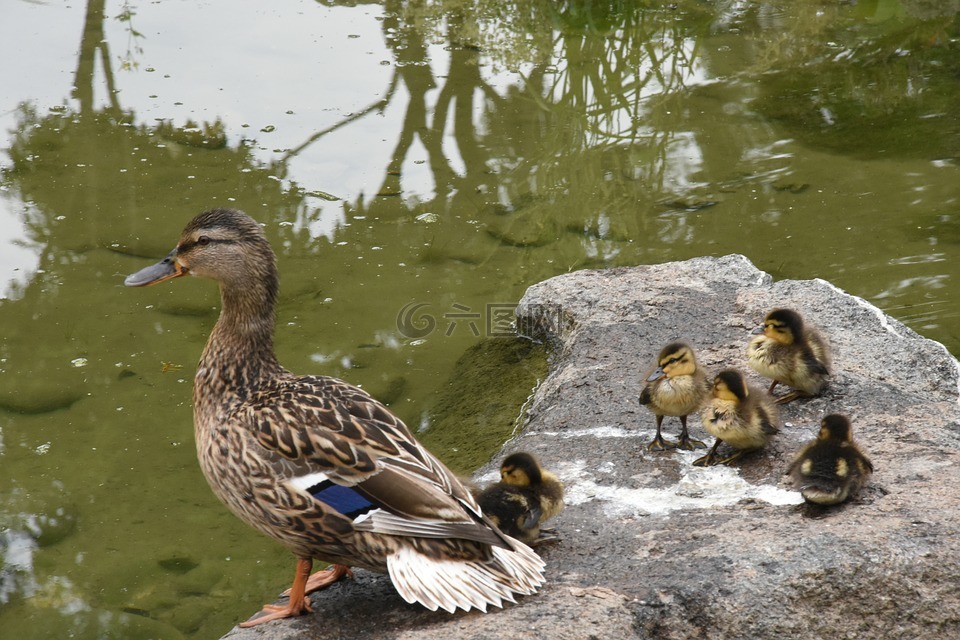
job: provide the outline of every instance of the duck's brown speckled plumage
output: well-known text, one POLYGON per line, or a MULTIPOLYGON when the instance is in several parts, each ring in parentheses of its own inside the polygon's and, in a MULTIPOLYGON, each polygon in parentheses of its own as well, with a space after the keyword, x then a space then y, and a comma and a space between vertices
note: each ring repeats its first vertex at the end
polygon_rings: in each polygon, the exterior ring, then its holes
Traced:
MULTIPOLYGON (((219 281, 223 308, 200 360, 194 386, 195 433, 200 466, 215 494, 242 520, 285 545, 298 559, 298 581, 312 559, 388 573, 403 597, 432 609, 482 608, 534 592, 543 582, 543 561, 526 546, 502 534, 483 514, 460 480, 418 443, 404 423, 366 392, 343 381, 323 376, 295 376, 280 365, 274 356, 272 339, 278 286, 274 255, 259 224, 240 211, 219 209, 200 214, 185 229, 175 250, 162 262, 126 278, 129 286, 143 286, 189 273, 219 281), (350 494, 367 503, 369 514, 343 514, 311 493, 311 483, 320 481, 353 489, 350 494)), ((297 591, 288 606, 256 620, 284 617, 310 610, 297 591)))

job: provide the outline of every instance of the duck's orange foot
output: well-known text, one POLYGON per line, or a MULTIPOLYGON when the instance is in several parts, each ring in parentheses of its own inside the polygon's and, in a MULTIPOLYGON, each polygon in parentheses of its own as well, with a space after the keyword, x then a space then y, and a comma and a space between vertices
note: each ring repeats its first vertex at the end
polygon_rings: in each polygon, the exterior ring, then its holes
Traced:
MULTIPOLYGON (((311 570, 313 563, 312 557, 297 557, 295 577, 291 588, 286 591, 284 595, 289 595, 289 603, 285 605, 265 605, 258 616, 239 624, 242 629, 279 619, 298 616, 312 612, 309 599, 306 595, 311 570)), ((318 574, 323 574, 326 584, 339 579, 349 571, 347 567, 340 565, 332 565, 331 570, 318 572, 318 574)))
MULTIPOLYGON (((345 577, 353 578, 353 573, 350 567, 338 564, 334 564, 309 576, 305 586, 305 594, 310 594, 325 588, 345 577)), ((292 589, 288 589, 281 594, 282 598, 290 595, 292 589)))
POLYGON ((237 625, 242 628, 247 628, 275 620, 302 615, 306 613, 312 613, 312 609, 308 598, 302 597, 299 604, 292 600, 286 605, 276 605, 266 604, 257 616, 237 625))

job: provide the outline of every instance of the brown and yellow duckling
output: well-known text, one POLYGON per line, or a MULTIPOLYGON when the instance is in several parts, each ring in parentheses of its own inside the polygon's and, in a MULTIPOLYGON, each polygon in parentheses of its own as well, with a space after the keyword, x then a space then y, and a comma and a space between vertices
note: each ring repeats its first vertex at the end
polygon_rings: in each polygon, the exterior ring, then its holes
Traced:
POLYGON ((500 472, 501 480, 489 486, 477 495, 477 500, 484 514, 492 520, 503 532, 531 546, 558 539, 553 530, 542 527, 542 523, 559 514, 563 508, 564 487, 556 475, 542 468, 534 456, 525 452, 517 452, 506 457, 501 464, 500 472))
POLYGON ((769 389, 771 395, 778 382, 790 387, 792 391, 777 399, 777 404, 783 404, 801 397, 812 397, 818 395, 825 386, 830 373, 831 361, 829 346, 817 329, 805 322, 800 314, 791 309, 779 308, 768 313, 762 325, 751 332, 758 335, 752 339, 748 347, 748 363, 757 373, 773 380, 769 389))
POLYGON ((295 375, 279 364, 272 346, 279 284, 275 256, 260 224, 242 212, 218 208, 198 215, 185 227, 175 248, 161 261, 125 278, 126 286, 147 286, 189 274, 218 281, 223 307, 198 364, 193 390, 195 434, 200 466, 215 495, 241 520, 280 542, 297 557, 295 578, 287 605, 266 605, 260 617, 241 623, 243 627, 311 611, 307 594, 341 578, 352 565, 387 574, 402 598, 433 610, 486 609, 537 591, 543 583, 544 562, 528 546, 500 532, 453 473, 416 440, 407 426, 367 392, 331 376, 295 375), (314 558, 333 564, 333 569, 309 576, 314 558))
POLYGON ((791 476, 796 487, 807 502, 823 505, 839 504, 858 492, 873 470, 872 464, 853 441, 850 420, 843 415, 831 414, 823 418, 817 438, 802 449, 787 470, 791 476))
POLYGON ((702 423, 707 431, 717 438, 708 454, 692 462, 696 466, 710 466, 714 464, 728 464, 740 458, 744 453, 763 448, 771 436, 777 433, 778 414, 776 408, 763 391, 749 385, 738 370, 728 369, 720 372, 714 379, 712 397, 701 412, 702 423), (716 453, 721 441, 736 449, 731 456, 717 460, 716 453))
POLYGON ((709 390, 706 374, 698 365, 693 349, 684 342, 676 342, 666 345, 660 352, 655 366, 645 377, 645 384, 639 396, 639 403, 647 407, 654 413, 656 421, 656 436, 647 446, 648 450, 657 451, 675 448, 689 450, 706 446, 703 442, 691 439, 688 433, 687 416, 697 410, 708 396, 709 390), (665 415, 679 417, 682 427, 679 442, 672 442, 662 438, 661 427, 665 415))

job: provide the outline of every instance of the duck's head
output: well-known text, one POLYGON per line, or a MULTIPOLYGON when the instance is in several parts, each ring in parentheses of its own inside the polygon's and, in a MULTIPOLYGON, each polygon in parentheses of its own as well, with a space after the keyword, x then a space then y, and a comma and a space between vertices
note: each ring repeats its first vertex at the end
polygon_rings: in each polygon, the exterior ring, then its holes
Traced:
POLYGON ((692 348, 684 343, 676 342, 667 345, 659 353, 657 362, 659 366, 648 376, 647 381, 651 382, 664 377, 671 378, 683 375, 691 375, 697 370, 697 362, 692 348))
POLYGON ((734 369, 727 369, 718 373, 714 380, 712 393, 715 398, 733 402, 740 403, 748 397, 749 393, 747 384, 742 374, 738 371, 734 369))
POLYGON ((502 483, 523 487, 538 484, 542 481, 542 472, 538 461, 533 455, 523 452, 519 452, 510 455, 503 460, 500 471, 502 483))
POLYGON ((823 441, 830 441, 840 443, 852 441, 851 426, 849 419, 845 416, 838 414, 831 414, 826 416, 822 419, 819 433, 817 439, 823 441))
POLYGON ((763 325, 754 329, 751 333, 758 334, 763 333, 766 337, 786 345, 792 344, 796 338, 803 333, 803 320, 800 314, 791 309, 779 308, 768 313, 764 320, 763 325))
POLYGON ((147 286, 189 274, 213 279, 228 287, 232 285, 238 287, 248 286, 252 283, 275 280, 275 257, 260 225, 248 215, 238 210, 226 209, 215 209, 199 214, 185 227, 175 248, 161 261, 128 276, 123 283, 127 286, 147 286))

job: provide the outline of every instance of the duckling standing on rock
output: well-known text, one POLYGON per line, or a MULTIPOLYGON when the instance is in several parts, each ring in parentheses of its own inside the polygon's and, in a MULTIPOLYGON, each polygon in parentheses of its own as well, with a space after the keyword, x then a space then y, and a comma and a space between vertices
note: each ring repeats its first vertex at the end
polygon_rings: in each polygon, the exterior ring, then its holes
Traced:
POLYGON ((800 397, 812 397, 818 395, 824 387, 830 372, 830 352, 828 344, 815 328, 805 323, 801 315, 794 310, 781 308, 772 310, 765 318, 762 325, 751 332, 759 335, 751 340, 748 349, 749 366, 761 375, 773 380, 769 389, 770 395, 779 382, 794 389, 776 400, 777 404, 784 404, 800 397))
POLYGON ((639 397, 639 403, 646 406, 655 414, 656 424, 656 436, 647 446, 648 450, 655 451, 676 448, 688 450, 706 446, 703 442, 689 438, 687 423, 687 416, 699 408, 708 395, 709 387, 705 373, 698 365, 692 348, 685 343, 676 342, 667 345, 660 351, 655 368, 651 370, 645 378, 646 383, 639 397), (661 433, 661 427, 664 416, 675 416, 680 418, 682 428, 679 441, 675 443, 664 439, 661 433))
POLYGON ((832 414, 823 418, 817 439, 805 446, 788 468, 788 473, 806 501, 823 505, 839 504, 857 493, 874 469, 870 461, 853 442, 849 419, 840 414, 832 414))
POLYGON ((340 579, 352 565, 387 574, 404 600, 419 603, 431 610, 481 609, 534 592, 543 584, 544 561, 530 548, 499 531, 454 474, 417 442, 406 425, 366 392, 334 377, 294 375, 279 364, 272 349, 278 281, 274 254, 259 224, 241 211, 218 209, 200 214, 185 227, 175 248, 164 260, 125 278, 127 286, 145 286, 190 274, 218 281, 223 308, 201 357, 194 383, 194 423, 200 467, 214 492, 238 518, 287 547, 297 557, 296 574, 287 606, 266 605, 261 616, 240 625, 249 626, 311 611, 307 594, 340 579), (332 569, 309 576, 314 558, 334 564, 332 569))
POLYGON ((557 539, 553 531, 541 527, 542 523, 560 513, 563 508, 564 487, 554 474, 542 468, 534 456, 524 452, 517 452, 503 459, 500 470, 501 480, 477 494, 477 500, 484 514, 492 520, 503 532, 532 546, 557 539))
POLYGON ((702 422, 707 431, 717 438, 708 454, 692 462, 696 466, 710 466, 714 464, 728 464, 741 457, 744 453, 765 447, 771 435, 778 433, 777 427, 778 417, 776 408, 762 391, 749 385, 739 371, 728 369, 720 372, 714 380, 712 398, 702 411, 702 422), (722 441, 738 450, 734 454, 721 460, 715 460, 715 454, 722 441))

